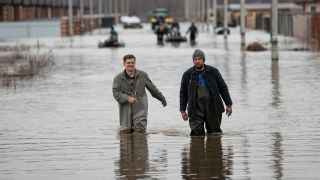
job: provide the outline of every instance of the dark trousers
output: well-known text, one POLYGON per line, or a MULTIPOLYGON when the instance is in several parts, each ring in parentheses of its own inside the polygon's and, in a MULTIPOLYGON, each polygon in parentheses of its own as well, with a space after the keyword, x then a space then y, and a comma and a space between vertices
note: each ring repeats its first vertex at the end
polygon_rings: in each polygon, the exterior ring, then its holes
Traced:
POLYGON ((190 36, 190 41, 195 41, 196 39, 196 34, 195 33, 191 33, 190 36))
POLYGON ((159 34, 158 33, 157 38, 158 43, 162 43, 163 41, 163 34, 159 34))
POLYGON ((198 100, 196 109, 194 111, 189 119, 189 123, 191 130, 191 136, 204 136, 205 134, 205 128, 207 133, 207 134, 216 133, 221 133, 222 131, 220 127, 222 118, 222 113, 217 112, 213 111, 212 104, 213 103, 207 100, 202 101, 198 100))

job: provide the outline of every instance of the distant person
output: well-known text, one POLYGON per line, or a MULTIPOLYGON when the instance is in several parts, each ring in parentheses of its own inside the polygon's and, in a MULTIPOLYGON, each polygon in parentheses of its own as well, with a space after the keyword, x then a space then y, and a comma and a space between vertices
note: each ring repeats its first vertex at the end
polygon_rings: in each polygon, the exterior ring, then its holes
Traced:
POLYGON ((174 21, 171 26, 171 28, 172 30, 176 28, 179 32, 180 30, 180 26, 178 22, 176 21, 174 21))
POLYGON ((115 99, 119 104, 120 124, 120 133, 125 133, 138 132, 145 133, 147 126, 148 102, 147 98, 146 89, 148 89, 152 96, 160 101, 164 107, 167 105, 166 99, 153 83, 150 79, 146 72, 136 69, 135 65, 136 63, 136 59, 134 55, 128 54, 123 57, 123 61, 124 71, 120 73, 114 78, 113 83, 113 95, 115 99))
POLYGON ((156 32, 155 32, 157 36, 157 43, 159 44, 163 44, 164 35, 168 32, 167 31, 165 24, 161 24, 156 30, 156 32))
POLYGON ((118 34, 112 25, 110 31, 109 43, 117 43, 118 41, 118 34))
POLYGON ((164 24, 165 22, 165 18, 162 16, 158 16, 157 19, 158 25, 164 24))
POLYGON ((175 37, 180 36, 181 36, 180 31, 180 26, 178 22, 176 21, 174 21, 171 26, 170 33, 170 35, 175 37))
POLYGON ((189 40, 190 38, 190 42, 195 42, 197 34, 198 34, 198 30, 194 23, 192 22, 187 31, 186 34, 190 33, 189 40))
POLYGON ((185 121, 189 119, 189 123, 191 130, 191 136, 201 136, 205 135, 205 129, 206 127, 207 134, 222 133, 221 127, 222 113, 225 111, 228 116, 230 116, 232 112, 232 101, 229 92, 228 88, 218 69, 214 67, 205 64, 205 55, 203 51, 196 49, 193 54, 193 62, 194 66, 185 71, 182 77, 180 91, 180 111, 182 117, 185 121), (223 101, 226 104, 226 110, 224 107, 223 101), (188 108, 187 113, 186 110, 187 106, 188 108))

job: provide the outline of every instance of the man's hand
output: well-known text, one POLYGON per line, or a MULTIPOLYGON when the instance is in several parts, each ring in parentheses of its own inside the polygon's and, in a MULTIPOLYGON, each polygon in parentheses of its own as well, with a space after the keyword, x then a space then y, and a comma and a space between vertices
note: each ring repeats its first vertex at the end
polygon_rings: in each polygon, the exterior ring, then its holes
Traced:
POLYGON ((186 121, 188 120, 188 114, 184 111, 182 111, 181 114, 183 120, 186 121))
POLYGON ((128 101, 130 104, 134 104, 137 100, 136 98, 132 96, 128 96, 128 101))
POLYGON ((164 108, 165 106, 166 108, 167 103, 165 99, 161 101, 161 102, 164 108))
POLYGON ((226 115, 229 116, 232 114, 232 106, 227 106, 226 109, 226 115))

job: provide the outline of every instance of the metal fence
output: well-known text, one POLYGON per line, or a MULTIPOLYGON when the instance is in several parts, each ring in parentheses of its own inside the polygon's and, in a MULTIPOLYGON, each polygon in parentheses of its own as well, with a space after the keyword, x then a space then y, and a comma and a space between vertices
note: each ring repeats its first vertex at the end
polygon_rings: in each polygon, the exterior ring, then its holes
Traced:
POLYGON ((284 14, 279 14, 279 34, 285 35, 286 36, 290 36, 294 37, 298 39, 307 45, 307 48, 312 49, 320 49, 320 14, 302 13, 291 14, 287 13, 282 13, 284 14))
POLYGON ((320 14, 314 16, 312 16, 311 21, 312 22, 311 25, 311 31, 313 42, 312 42, 315 47, 319 49, 320 49, 320 14))
POLYGON ((60 22, 61 21, 58 20, 54 21, 43 21, 23 22, 6 22, 0 23, 0 39, 5 40, 15 39, 28 38, 52 37, 59 37, 61 33, 60 32, 60 22))

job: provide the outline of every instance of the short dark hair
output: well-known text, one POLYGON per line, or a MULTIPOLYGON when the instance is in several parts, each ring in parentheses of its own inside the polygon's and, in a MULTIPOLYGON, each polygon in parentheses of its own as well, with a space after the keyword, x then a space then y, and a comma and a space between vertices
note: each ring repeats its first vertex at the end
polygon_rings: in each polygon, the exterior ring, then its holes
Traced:
POLYGON ((128 54, 124 56, 123 59, 123 63, 125 63, 127 59, 132 59, 136 60, 136 57, 132 54, 128 54))

